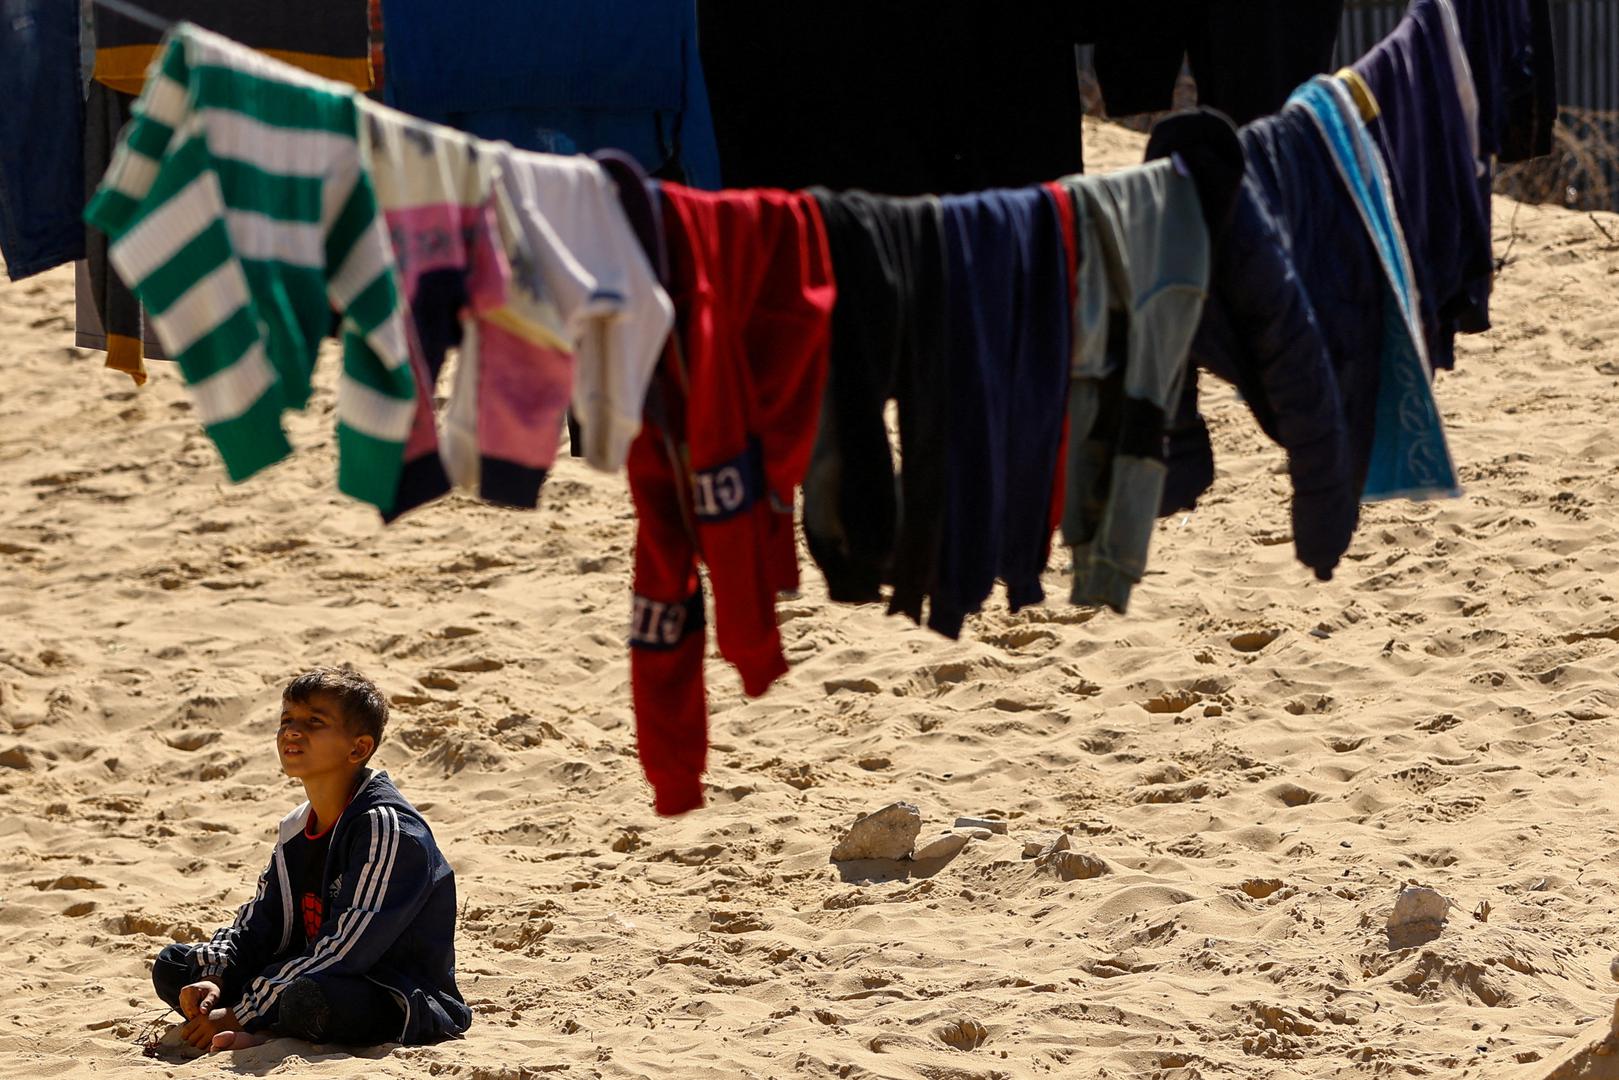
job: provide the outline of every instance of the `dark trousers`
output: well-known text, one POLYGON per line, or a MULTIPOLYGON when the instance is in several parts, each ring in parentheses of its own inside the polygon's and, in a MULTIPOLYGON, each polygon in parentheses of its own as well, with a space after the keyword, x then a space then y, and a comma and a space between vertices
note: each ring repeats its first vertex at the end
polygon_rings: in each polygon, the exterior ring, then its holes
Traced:
POLYGON ((79 5, 65 0, 0 0, 0 127, 0 250, 13 281, 81 257, 85 248, 80 177, 83 167, 83 96, 80 84, 79 5))
MULTIPOLYGON (((318 1042, 365 1046, 397 1041, 402 1033, 404 1017, 400 1006, 389 991, 364 978, 330 976, 321 973, 296 979, 282 992, 269 1027, 276 1034, 318 1042)), ((153 963, 153 984, 160 999, 180 1012, 180 990, 201 978, 193 946, 177 943, 165 947, 153 963)), ((218 1007, 228 1007, 238 1001, 245 987, 233 979, 226 978, 218 1007)))

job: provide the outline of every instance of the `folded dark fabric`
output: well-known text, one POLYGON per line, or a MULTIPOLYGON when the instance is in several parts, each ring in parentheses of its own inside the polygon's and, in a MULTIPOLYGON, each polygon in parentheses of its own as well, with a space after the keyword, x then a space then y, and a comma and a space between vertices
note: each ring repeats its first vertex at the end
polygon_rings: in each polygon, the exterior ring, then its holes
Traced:
MULTIPOLYGON (((140 7, 162 22, 189 21, 313 73, 365 90, 373 85, 370 57, 369 23, 366 0, 276 0, 273 4, 220 0, 141 0, 140 7)), ((159 30, 98 6, 94 9, 97 50, 94 73, 95 80, 127 94, 139 93, 162 36, 159 30)))

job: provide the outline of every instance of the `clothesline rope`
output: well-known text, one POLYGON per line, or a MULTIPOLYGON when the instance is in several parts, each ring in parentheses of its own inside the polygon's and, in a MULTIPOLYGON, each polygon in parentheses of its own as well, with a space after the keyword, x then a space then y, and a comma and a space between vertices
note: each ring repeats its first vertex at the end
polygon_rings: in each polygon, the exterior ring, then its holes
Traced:
POLYGON ((92 0, 92 4, 122 16, 158 32, 166 33, 173 28, 174 22, 164 19, 144 9, 127 2, 127 0, 92 0))

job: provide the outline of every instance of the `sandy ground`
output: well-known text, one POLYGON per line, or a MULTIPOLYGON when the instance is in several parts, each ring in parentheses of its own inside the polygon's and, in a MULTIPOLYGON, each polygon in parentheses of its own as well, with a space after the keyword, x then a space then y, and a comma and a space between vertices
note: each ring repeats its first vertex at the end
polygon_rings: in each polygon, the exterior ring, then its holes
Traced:
MULTIPOLYGON (((1210 390, 1221 478, 1201 509, 1159 527, 1151 572, 1126 619, 1056 603, 1010 618, 999 600, 953 645, 870 610, 829 607, 817 575, 780 613, 793 673, 763 701, 745 702, 733 672, 714 663, 711 808, 676 821, 657 820, 635 760, 624 648, 632 517, 624 481, 564 463, 530 516, 450 500, 388 529, 333 490, 331 373, 311 413, 290 419, 299 456, 244 486, 229 486, 172 370, 141 392, 71 347, 71 276, 62 270, 0 291, 0 864, 0 1074, 8 1077, 257 1075, 527 1077, 853 1077, 955 1080, 1043 1077, 1547 1076, 1615 1076, 1588 1044, 1606 1034, 1616 992, 1619 765, 1614 738, 1619 650, 1619 249, 1587 215, 1501 203, 1496 251, 1508 251, 1491 335, 1464 340, 1459 369, 1438 387, 1468 494, 1458 502, 1374 506, 1337 581, 1316 585, 1291 556, 1282 461, 1227 389, 1210 390), (374 675, 393 698, 393 721, 379 760, 429 818, 459 877, 461 986, 477 1017, 465 1042, 348 1054, 285 1040, 203 1062, 141 1045, 165 1026, 146 973, 157 949, 227 922, 266 859, 275 821, 302 796, 277 770, 271 739, 280 685, 304 666, 346 660, 374 675), (828 864, 829 850, 856 814, 902 798, 920 806, 928 835, 963 815, 1004 815, 1010 835, 972 843, 954 861, 863 878, 828 864), (1397 890, 1408 882, 1437 887, 1458 903, 1441 933, 1401 949, 1383 930, 1397 890), (1023 855, 1025 840, 1063 830, 1103 874, 1072 879, 1023 855)), ((1137 136, 1092 130, 1091 161, 1121 165, 1140 153, 1137 136)))

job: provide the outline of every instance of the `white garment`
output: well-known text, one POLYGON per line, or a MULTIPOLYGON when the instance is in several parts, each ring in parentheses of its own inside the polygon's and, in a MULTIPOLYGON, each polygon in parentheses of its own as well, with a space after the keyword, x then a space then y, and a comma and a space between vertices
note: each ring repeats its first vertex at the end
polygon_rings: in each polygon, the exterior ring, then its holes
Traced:
POLYGON ((526 232, 531 250, 542 254, 531 267, 513 267, 519 287, 528 275, 534 302, 552 306, 575 353, 576 367, 571 403, 583 434, 585 460, 602 471, 621 470, 640 427, 646 392, 673 322, 673 305, 662 288, 620 204, 615 184, 602 168, 589 158, 539 154, 500 146, 499 180, 509 201, 509 227, 526 232))

